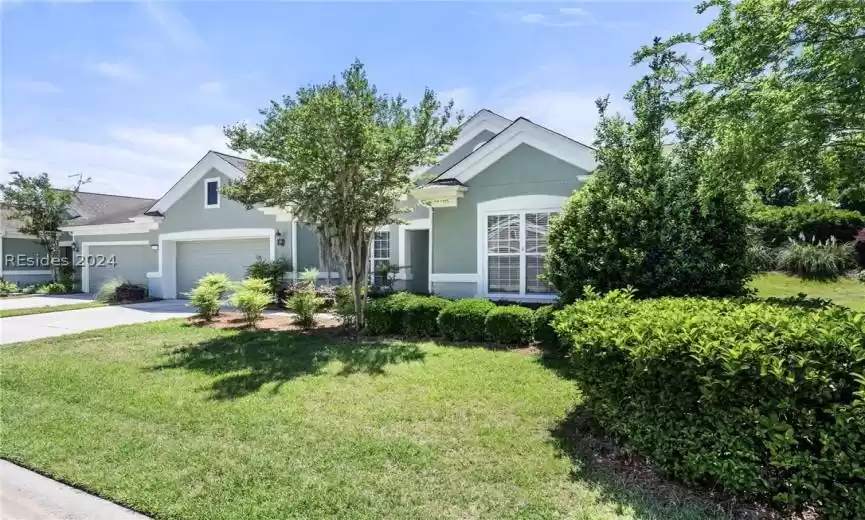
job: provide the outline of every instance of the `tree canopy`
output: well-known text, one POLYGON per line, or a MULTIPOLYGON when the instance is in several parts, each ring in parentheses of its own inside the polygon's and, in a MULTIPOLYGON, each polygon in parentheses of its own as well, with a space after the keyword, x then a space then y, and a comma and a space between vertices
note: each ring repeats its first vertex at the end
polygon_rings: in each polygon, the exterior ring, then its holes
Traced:
POLYGON ((458 131, 454 123, 462 117, 453 113, 453 102, 442 104, 433 91, 426 89, 420 102, 412 107, 404 97, 380 93, 369 81, 363 64, 356 60, 341 76, 326 83, 300 88, 293 97, 288 95, 259 111, 265 119, 254 127, 241 123, 225 128, 232 149, 242 153, 249 152, 255 160, 242 179, 224 188, 225 195, 249 206, 256 204, 288 208, 300 220, 313 226, 330 243, 344 278, 353 283, 359 327, 363 325, 361 285, 366 283, 369 266, 369 250, 372 234, 378 227, 397 222, 401 201, 413 185, 410 173, 417 167, 431 164, 455 141, 458 131))
POLYGON ((67 209, 82 184, 87 181, 79 177, 75 186, 71 190, 57 189, 53 187, 47 173, 29 177, 15 171, 9 174, 13 179, 5 184, 0 184, 0 196, 4 205, 10 209, 11 217, 21 222, 20 233, 35 236, 48 253, 49 257, 55 257, 59 249, 60 227, 68 218, 67 209))
POLYGON ((865 3, 861 0, 708 0, 697 7, 699 13, 716 12, 714 20, 698 34, 681 34, 642 49, 634 56, 637 63, 669 48, 698 49, 698 58, 679 58, 679 72, 667 84, 678 101, 676 123, 707 135, 717 146, 716 159, 724 163, 726 174, 739 180, 755 182, 769 201, 779 193, 784 204, 799 194, 836 201, 848 206, 865 203, 865 3))

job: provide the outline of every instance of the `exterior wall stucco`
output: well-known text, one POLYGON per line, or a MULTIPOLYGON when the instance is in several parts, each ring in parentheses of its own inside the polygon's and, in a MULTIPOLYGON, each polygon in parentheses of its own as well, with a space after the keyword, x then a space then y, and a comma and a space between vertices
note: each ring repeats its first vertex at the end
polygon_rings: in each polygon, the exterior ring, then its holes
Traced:
POLYGON ((291 222, 277 222, 275 216, 267 215, 255 209, 247 210, 243 205, 220 194, 220 206, 216 208, 205 208, 205 183, 208 178, 221 178, 221 186, 225 186, 231 182, 229 177, 215 169, 211 169, 188 191, 166 211, 157 231, 158 234, 186 231, 239 228, 263 228, 278 229, 285 238, 285 246, 277 245, 276 256, 291 259, 291 222))
POLYGON ((546 195, 569 196, 583 184, 577 177, 588 172, 528 145, 522 144, 467 182, 469 189, 454 208, 433 208, 432 226, 433 240, 433 273, 477 273, 477 244, 479 240, 477 226, 477 204, 488 201, 506 197, 525 195, 546 195))

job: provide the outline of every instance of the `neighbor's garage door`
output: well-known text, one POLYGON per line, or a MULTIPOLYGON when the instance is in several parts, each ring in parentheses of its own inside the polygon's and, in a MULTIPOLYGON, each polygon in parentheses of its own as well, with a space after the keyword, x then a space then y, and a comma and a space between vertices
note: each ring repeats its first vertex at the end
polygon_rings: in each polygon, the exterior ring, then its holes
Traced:
POLYGON ((89 268, 89 291, 96 294, 105 282, 114 279, 120 279, 147 287, 148 283, 146 276, 147 271, 157 271, 157 253, 148 245, 113 245, 115 246, 89 247, 88 252, 92 264, 89 268))
POLYGON ((182 297, 194 287, 199 279, 208 273, 226 273, 232 280, 239 281, 244 278, 247 266, 255 262, 257 258, 269 259, 269 241, 265 239, 240 239, 236 240, 221 240, 193 242, 177 242, 177 285, 178 297, 182 297))

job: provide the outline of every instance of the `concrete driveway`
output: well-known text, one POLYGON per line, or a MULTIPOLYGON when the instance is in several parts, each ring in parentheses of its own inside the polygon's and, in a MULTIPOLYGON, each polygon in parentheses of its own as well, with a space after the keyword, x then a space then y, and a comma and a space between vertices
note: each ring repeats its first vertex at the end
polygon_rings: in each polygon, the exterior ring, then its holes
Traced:
POLYGON ((147 520, 147 517, 113 503, 45 477, 4 460, 0 460, 0 514, 4 520, 41 520, 45 519, 94 520, 147 520))
POLYGON ((70 294, 66 295, 40 295, 17 297, 12 297, 0 298, 0 310, 31 308, 64 305, 88 302, 93 301, 93 295, 87 294, 70 294))
POLYGON ((0 319, 0 345, 77 333, 97 329, 129 324, 142 323, 191 316, 195 313, 183 300, 165 300, 152 302, 64 311, 5 318, 0 319))

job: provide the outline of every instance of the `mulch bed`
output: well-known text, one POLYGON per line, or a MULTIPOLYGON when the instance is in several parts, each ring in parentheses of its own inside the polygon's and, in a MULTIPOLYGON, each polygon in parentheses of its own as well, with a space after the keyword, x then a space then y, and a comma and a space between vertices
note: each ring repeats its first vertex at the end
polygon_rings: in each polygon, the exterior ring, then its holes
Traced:
MULTIPOLYGON (((340 319, 333 316, 322 314, 316 316, 316 326, 311 329, 305 329, 297 325, 293 316, 282 314, 265 314, 256 326, 254 330, 269 331, 288 331, 310 335, 335 336, 344 334, 340 319)), ((241 312, 223 312, 208 322, 198 317, 191 317, 187 320, 189 324, 197 326, 224 329, 250 330, 241 312)))

